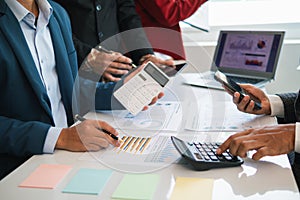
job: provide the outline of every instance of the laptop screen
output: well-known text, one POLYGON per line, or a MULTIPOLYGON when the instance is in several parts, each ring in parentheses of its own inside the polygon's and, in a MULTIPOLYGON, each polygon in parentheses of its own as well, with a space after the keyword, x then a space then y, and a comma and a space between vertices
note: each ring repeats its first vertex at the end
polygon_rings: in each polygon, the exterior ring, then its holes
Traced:
POLYGON ((284 36, 284 32, 266 31, 221 31, 219 37, 218 44, 215 52, 214 59, 213 68, 217 69, 225 73, 241 76, 241 75, 253 77, 270 78, 274 78, 278 60, 284 36))

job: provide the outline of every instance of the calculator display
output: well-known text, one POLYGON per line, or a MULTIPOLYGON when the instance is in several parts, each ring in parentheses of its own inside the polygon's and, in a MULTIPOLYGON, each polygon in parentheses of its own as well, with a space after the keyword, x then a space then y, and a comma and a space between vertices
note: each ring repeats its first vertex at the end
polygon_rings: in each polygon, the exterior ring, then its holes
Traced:
POLYGON ((145 66, 144 71, 145 71, 157 82, 162 86, 164 87, 168 82, 170 80, 163 74, 164 73, 160 71, 156 68, 150 63, 149 63, 145 66))

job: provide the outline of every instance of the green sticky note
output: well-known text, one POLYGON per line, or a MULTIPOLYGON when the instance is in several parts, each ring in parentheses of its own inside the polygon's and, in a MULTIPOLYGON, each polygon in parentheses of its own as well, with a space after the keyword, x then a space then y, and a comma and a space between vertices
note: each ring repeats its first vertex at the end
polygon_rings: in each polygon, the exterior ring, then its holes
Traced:
POLYGON ((158 175, 150 174, 126 174, 115 191, 112 196, 113 199, 121 199, 142 200, 148 200, 152 199, 152 197, 155 191, 159 181, 159 177, 158 175))
POLYGON ((89 169, 81 168, 77 173, 63 190, 62 192, 67 193, 88 194, 98 195, 103 189, 105 185, 111 176, 112 174, 112 170, 107 170, 89 169))

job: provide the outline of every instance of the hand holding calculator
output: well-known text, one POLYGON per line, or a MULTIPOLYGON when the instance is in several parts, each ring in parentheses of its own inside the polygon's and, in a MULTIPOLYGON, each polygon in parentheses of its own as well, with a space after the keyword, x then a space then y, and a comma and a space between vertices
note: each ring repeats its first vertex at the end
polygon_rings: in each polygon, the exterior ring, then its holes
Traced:
MULTIPOLYGON (((133 115, 137 115, 141 110, 151 102, 153 98, 157 96, 162 91, 164 86, 170 81, 170 77, 150 61, 149 61, 141 71, 139 72, 115 92, 114 93, 115 98, 133 115)), ((181 67, 175 68, 172 71, 172 75, 175 75, 178 71, 183 69, 183 67, 187 63, 183 63, 181 67)))

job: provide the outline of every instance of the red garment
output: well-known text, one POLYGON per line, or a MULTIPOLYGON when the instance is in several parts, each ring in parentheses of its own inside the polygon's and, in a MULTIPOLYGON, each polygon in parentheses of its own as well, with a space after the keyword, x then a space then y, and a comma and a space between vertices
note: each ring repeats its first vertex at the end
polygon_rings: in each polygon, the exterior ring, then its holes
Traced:
POLYGON ((164 53, 171 56, 175 59, 185 59, 185 55, 179 22, 191 16, 201 5, 208 0, 135 0, 136 9, 141 18, 144 27, 152 27, 167 28, 162 30, 154 29, 146 29, 147 36, 154 49, 159 52, 164 53), (168 31, 165 29, 177 31, 176 32, 168 31))

